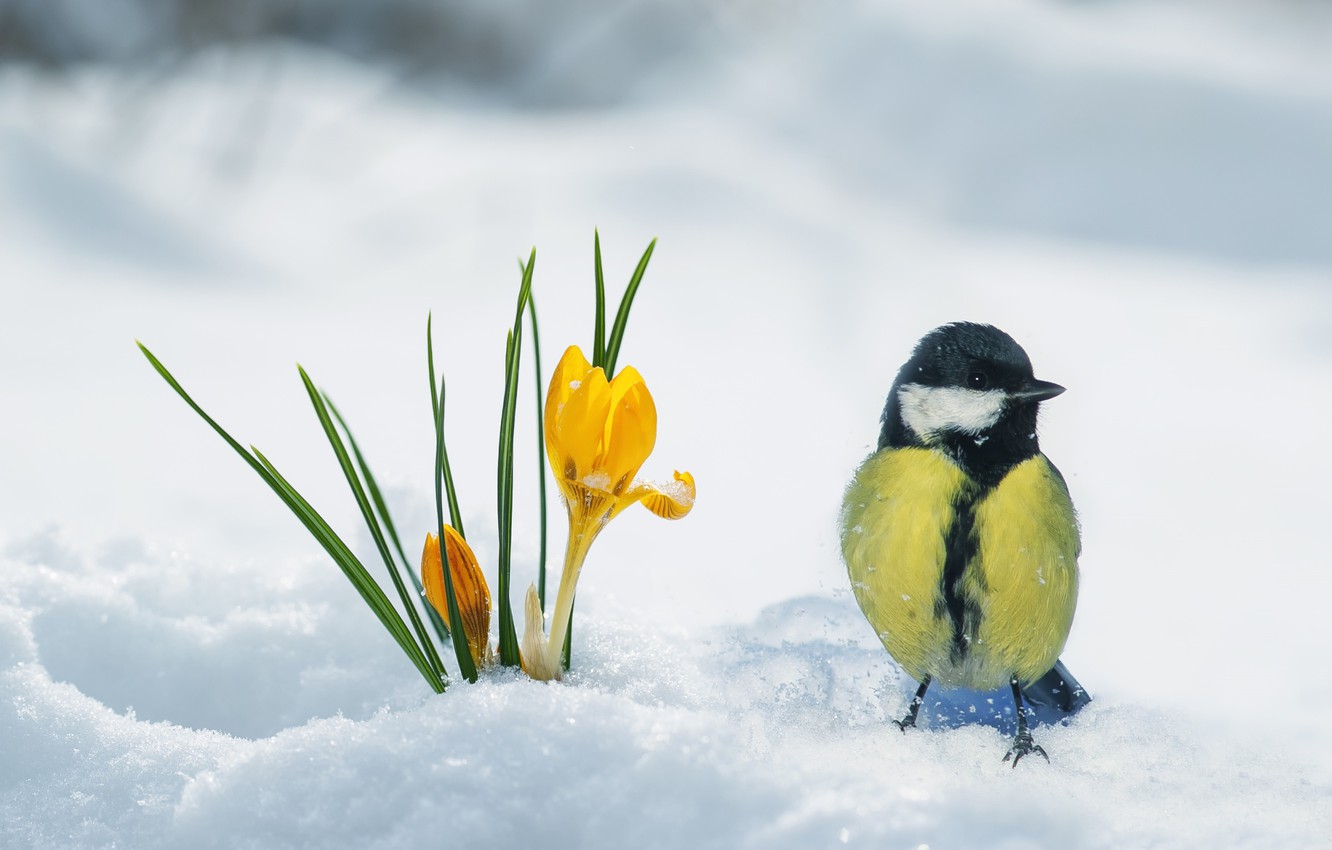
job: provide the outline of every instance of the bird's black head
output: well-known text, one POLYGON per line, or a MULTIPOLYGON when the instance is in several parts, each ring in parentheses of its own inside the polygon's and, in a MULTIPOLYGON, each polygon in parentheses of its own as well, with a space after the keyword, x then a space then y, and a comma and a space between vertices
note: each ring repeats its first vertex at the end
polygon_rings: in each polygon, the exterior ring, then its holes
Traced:
POLYGON ((999 479, 1010 467, 1040 452, 1035 431, 1039 402, 1063 393, 1063 386, 1035 379, 1028 354, 1007 334, 993 326, 971 323, 954 323, 937 328, 922 338, 896 377, 884 410, 879 447, 929 446, 944 450, 978 480, 999 479))

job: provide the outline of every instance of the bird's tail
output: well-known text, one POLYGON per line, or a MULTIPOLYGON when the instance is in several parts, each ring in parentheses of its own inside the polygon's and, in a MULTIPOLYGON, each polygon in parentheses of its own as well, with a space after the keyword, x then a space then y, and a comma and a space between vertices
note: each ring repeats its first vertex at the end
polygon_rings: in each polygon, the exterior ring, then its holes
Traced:
POLYGON ((1061 661, 1057 661, 1054 667, 1040 678, 1021 689, 1025 699, 1033 705, 1059 711, 1071 716, 1091 701, 1091 696, 1077 681, 1061 661))

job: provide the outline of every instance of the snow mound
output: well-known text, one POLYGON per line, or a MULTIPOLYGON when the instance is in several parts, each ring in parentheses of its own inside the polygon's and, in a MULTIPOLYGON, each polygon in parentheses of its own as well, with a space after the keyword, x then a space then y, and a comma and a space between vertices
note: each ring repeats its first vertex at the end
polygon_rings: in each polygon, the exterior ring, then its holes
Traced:
POLYGON ((874 643, 848 596, 797 598, 767 609, 753 624, 712 630, 701 638, 586 618, 575 631, 577 668, 564 684, 535 683, 501 669, 432 697, 373 623, 327 564, 291 564, 284 581, 265 585, 255 568, 195 569, 177 555, 164 562, 126 543, 100 558, 75 558, 49 535, 10 548, 0 589, 0 738, 6 745, 0 776, 6 847, 414 847, 454 834, 466 846, 656 847, 1035 846, 1308 847, 1330 827, 1327 776, 1287 755, 1207 736, 1181 718, 1101 697, 1072 721, 1036 728, 1052 762, 1026 760, 1016 771, 1000 761, 1012 731, 926 711, 924 729, 904 736, 885 719, 902 713, 913 688, 874 643), (113 712, 90 693, 133 695, 142 709, 113 712), (287 727, 260 735, 265 718, 286 718, 287 727), (91 654, 82 666, 70 664, 72 646, 91 654), (194 610, 191 618, 173 618, 167 610, 194 610), (152 722, 149 711, 177 722, 152 722))

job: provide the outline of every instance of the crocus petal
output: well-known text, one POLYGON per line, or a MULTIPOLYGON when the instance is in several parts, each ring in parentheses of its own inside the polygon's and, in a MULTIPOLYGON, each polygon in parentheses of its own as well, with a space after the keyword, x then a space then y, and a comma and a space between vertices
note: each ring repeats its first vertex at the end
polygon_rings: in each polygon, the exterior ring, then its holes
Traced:
POLYGON ((609 488, 619 494, 628 486, 655 446, 657 419, 654 401, 642 377, 631 365, 621 371, 610 384, 610 410, 604 435, 605 452, 602 467, 610 479, 609 488))
POLYGON ((521 660, 524 671, 535 680, 548 681, 560 678, 562 672, 559 658, 550 659, 544 633, 543 618, 539 598, 535 584, 530 584, 525 599, 525 627, 521 645, 521 660))
POLYGON ((637 482, 622 500, 625 506, 639 500, 649 511, 662 518, 672 520, 682 518, 690 512, 694 504, 696 496, 696 487, 694 478, 691 473, 675 471, 673 482, 664 486, 648 482, 637 482))
POLYGON ((572 394, 592 370, 592 365, 586 360, 578 346, 570 346, 564 353, 552 374, 547 393, 544 411, 544 425, 547 456, 552 468, 558 471, 563 468, 564 458, 558 456, 556 426, 559 415, 572 394))
MULTIPOLYGON (((449 565, 464 635, 475 663, 482 667, 489 655, 489 632, 491 605, 489 589, 475 555, 464 539, 451 526, 444 526, 449 565)), ((449 616, 439 539, 434 535, 428 533, 423 551, 421 569, 423 586, 428 600, 450 629, 455 630, 449 616)))
POLYGON ((609 384, 601 368, 594 368, 584 378, 568 399, 556 418, 554 443, 559 465, 552 464, 554 474, 577 481, 599 469, 603 448, 605 424, 610 411, 611 397, 609 384))
POLYGON ((575 346, 565 351, 548 390, 544 415, 547 455, 568 511, 570 531, 549 635, 542 641, 543 618, 535 588, 529 589, 525 605, 526 629, 522 643, 523 667, 535 679, 560 679, 562 646, 571 614, 576 584, 591 544, 610 519, 630 505, 641 502, 656 515, 674 520, 689 514, 697 492, 691 474, 676 472, 674 481, 663 485, 636 482, 633 478, 656 446, 657 415, 654 401, 638 370, 626 367, 609 382, 602 368, 590 368, 575 346))

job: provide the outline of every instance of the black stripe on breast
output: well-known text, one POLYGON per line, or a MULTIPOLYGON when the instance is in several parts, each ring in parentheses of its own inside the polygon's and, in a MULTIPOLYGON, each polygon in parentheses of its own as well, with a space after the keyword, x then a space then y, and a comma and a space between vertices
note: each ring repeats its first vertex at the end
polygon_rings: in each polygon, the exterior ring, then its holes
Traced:
POLYGON ((967 598, 963 591, 963 580, 968 566, 977 556, 979 541, 975 521, 975 508, 990 489, 968 481, 959 491, 953 502, 953 520, 945 534, 945 560, 935 612, 937 617, 947 616, 952 624, 953 639, 950 657, 954 663, 961 663, 969 650, 971 637, 978 632, 982 614, 978 603, 967 598))

